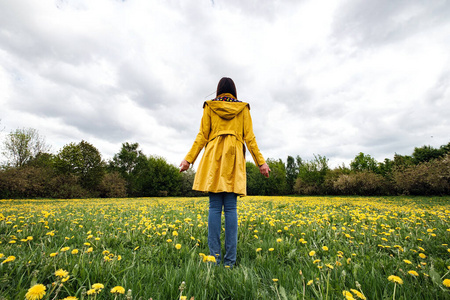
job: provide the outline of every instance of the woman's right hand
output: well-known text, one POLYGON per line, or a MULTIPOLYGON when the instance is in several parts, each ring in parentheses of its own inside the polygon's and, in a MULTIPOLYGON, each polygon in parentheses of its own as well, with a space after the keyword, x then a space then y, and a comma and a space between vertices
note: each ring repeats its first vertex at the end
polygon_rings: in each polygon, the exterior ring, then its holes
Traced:
POLYGON ((269 178, 269 172, 271 171, 268 165, 266 164, 268 163, 265 163, 260 166, 259 167, 260 173, 267 178, 269 178))
POLYGON ((188 169, 190 165, 190 163, 184 159, 180 164, 180 171, 179 171, 180 173, 184 171, 188 170, 188 169))

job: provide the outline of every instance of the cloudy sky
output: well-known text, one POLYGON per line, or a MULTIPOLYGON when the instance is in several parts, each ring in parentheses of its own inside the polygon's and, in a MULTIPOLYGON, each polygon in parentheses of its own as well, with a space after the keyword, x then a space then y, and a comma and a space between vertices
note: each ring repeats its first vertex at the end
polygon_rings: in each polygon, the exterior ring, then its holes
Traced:
POLYGON ((337 1, 317 0, 196 0, 125 0, 0 0, 0 121, 1 137, 18 128, 36 128, 56 154, 66 144, 86 140, 99 149, 106 160, 119 151, 123 142, 138 142, 145 154, 162 156, 177 166, 190 148, 199 128, 203 101, 211 99, 220 77, 232 77, 237 86, 239 99, 250 103, 254 129, 260 149, 265 157, 285 160, 288 155, 311 159, 315 153, 329 158, 331 168, 349 162, 361 151, 380 161, 396 154, 410 155, 415 147, 426 145, 438 147, 450 141, 450 2, 445 0, 341 0, 337 1))

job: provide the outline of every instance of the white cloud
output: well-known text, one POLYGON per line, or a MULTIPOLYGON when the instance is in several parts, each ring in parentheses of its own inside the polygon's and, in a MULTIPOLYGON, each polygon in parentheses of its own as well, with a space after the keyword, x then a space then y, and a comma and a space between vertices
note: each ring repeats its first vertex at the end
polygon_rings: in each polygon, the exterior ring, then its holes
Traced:
POLYGON ((327 1, 162 1, 67 0, 49 1, 0 1, 0 120, 5 132, 24 127, 37 128, 57 152, 64 144, 88 140, 107 158, 118 152, 122 142, 139 142, 145 154, 163 156, 176 165, 192 145, 200 123, 202 102, 215 90, 218 80, 223 76, 232 77, 236 81, 239 99, 250 102, 256 136, 264 156, 284 160, 289 155, 310 159, 316 154, 328 156, 333 166, 348 163, 361 151, 378 159, 392 158, 395 153, 411 154, 414 147, 429 144, 436 147, 449 142, 449 123, 446 116, 450 113, 450 78, 448 45, 450 41, 449 3, 442 1, 379 1, 375 2, 344 0, 331 3, 327 1))

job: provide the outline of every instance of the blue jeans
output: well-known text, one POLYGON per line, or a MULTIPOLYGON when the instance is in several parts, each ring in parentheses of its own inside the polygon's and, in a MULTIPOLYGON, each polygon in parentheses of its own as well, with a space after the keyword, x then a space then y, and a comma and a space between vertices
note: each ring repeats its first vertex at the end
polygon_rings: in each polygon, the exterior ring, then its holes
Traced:
POLYGON ((238 226, 237 211, 237 194, 223 192, 221 193, 209 193, 209 205, 208 228, 208 244, 210 251, 210 255, 215 256, 217 264, 220 264, 221 260, 221 243, 220 239, 221 229, 221 223, 222 207, 225 215, 225 248, 224 265, 232 267, 236 263, 237 241, 238 226))

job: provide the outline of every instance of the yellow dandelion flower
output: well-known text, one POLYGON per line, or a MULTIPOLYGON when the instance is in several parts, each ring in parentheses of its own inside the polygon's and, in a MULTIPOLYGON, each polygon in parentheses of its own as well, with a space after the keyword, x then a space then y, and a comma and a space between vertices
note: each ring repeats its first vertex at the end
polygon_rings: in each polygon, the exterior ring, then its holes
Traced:
POLYGON ((323 246, 322 249, 324 251, 328 251, 328 247, 327 246, 323 246))
POLYGON ((64 252, 65 252, 69 250, 71 248, 69 247, 64 247, 59 251, 64 252))
POLYGON ((14 256, 8 256, 2 263, 2 264, 13 261, 17 258, 14 256))
POLYGON ((407 272, 409 273, 407 274, 409 274, 416 277, 420 275, 416 272, 417 271, 411 270, 407 272))
POLYGON ((79 253, 79 250, 77 249, 73 249, 71 252, 71 254, 75 255, 79 253))
POLYGON ((180 250, 182 246, 181 244, 176 244, 175 247, 177 250, 180 250))
POLYGON ((91 244, 87 242, 86 242, 82 245, 88 246, 88 248, 91 244))
POLYGON ((306 285, 308 286, 313 284, 313 280, 309 280, 306 285))
POLYGON ((443 285, 450 288, 450 279, 444 279, 443 281, 443 285))
POLYGON ((334 269, 334 267, 330 264, 326 264, 326 266, 330 269, 334 269))
POLYGON ((116 286, 111 289, 111 293, 116 294, 123 294, 125 293, 125 289, 121 286, 116 286))
POLYGON ((412 264, 412 262, 406 259, 403 260, 403 261, 408 264, 412 264))
POLYGON ((55 276, 62 278, 63 277, 67 277, 69 273, 67 273, 69 272, 62 269, 58 269, 60 270, 55 271, 55 276))
POLYGON ((172 234, 174 236, 178 236, 178 232, 177 231, 173 231, 172 234))
POLYGON ((118 255, 117 258, 118 262, 119 261, 122 259, 121 255, 118 255))
POLYGON ((366 297, 359 291, 355 289, 351 289, 349 290, 359 298, 363 300, 366 300, 366 297))
POLYGON ((315 255, 316 253, 314 250, 309 252, 309 256, 311 256, 311 257, 315 255))
POLYGON ((95 289, 91 289, 87 291, 86 294, 88 295, 92 295, 97 293, 97 291, 95 289))
POLYGON ((104 289, 104 285, 100 283, 96 283, 92 285, 92 289, 99 290, 104 289))
POLYGON ((344 290, 343 292, 343 296, 344 296, 346 300, 355 300, 352 294, 348 291, 344 290))
POLYGON ((214 263, 216 262, 216 258, 214 256, 210 255, 209 255, 204 258, 206 258, 206 262, 214 262, 214 263))
POLYGON ((282 242, 282 240, 283 239, 279 238, 275 241, 278 243, 282 242))
POLYGON ((273 278, 272 281, 274 282, 278 282, 278 279, 277 278, 273 278))
POLYGON ((423 253, 419 253, 419 257, 423 259, 425 259, 427 256, 423 253))
POLYGON ((54 256, 58 255, 57 251, 56 253, 49 253, 51 254, 48 256, 52 257, 56 257, 54 256))
POLYGON ((263 248, 258 248, 257 247, 256 252, 260 252, 262 249, 263 248))
POLYGON ((39 300, 43 298, 46 293, 46 287, 42 284, 37 284, 35 285, 29 289, 25 296, 26 299, 29 300, 39 300))
POLYGON ((78 298, 73 296, 69 296, 63 299, 61 300, 78 300, 78 298))
POLYGON ((403 280, 399 277, 394 275, 390 275, 388 278, 389 281, 400 284, 403 284, 403 280))
POLYGON ((168 243, 172 243, 172 239, 167 239, 166 242, 168 243))

